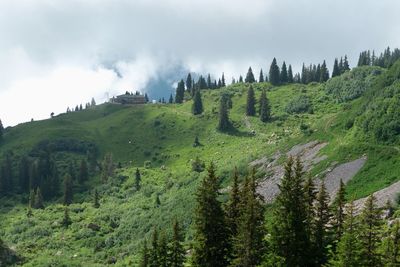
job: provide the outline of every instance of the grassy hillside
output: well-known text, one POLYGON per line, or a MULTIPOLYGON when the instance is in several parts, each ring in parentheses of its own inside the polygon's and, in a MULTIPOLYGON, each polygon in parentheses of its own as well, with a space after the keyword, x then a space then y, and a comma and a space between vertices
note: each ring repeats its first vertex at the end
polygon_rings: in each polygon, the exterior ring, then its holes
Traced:
MULTIPOLYGON (((191 224, 196 188, 203 173, 193 172, 190 165, 197 156, 207 164, 211 161, 215 163, 223 186, 228 186, 232 169, 237 166, 241 173, 247 173, 249 161, 281 151, 285 152, 295 145, 313 140, 325 141, 329 143, 321 152, 329 157, 320 163, 312 171, 313 175, 322 172, 333 162, 346 162, 360 157, 365 154, 368 158, 366 165, 348 184, 348 196, 354 199, 365 196, 398 180, 400 172, 400 151, 393 143, 381 142, 363 128, 364 119, 361 115, 368 107, 372 92, 383 86, 374 80, 385 79, 386 71, 382 69, 365 67, 333 79, 326 84, 312 83, 308 85, 294 84, 274 87, 267 83, 253 84, 257 99, 265 87, 272 109, 272 122, 262 123, 257 117, 245 117, 247 84, 235 84, 222 89, 201 91, 206 112, 199 116, 191 115, 191 99, 182 104, 151 104, 136 106, 124 106, 112 104, 104 104, 82 111, 59 115, 52 119, 22 124, 7 130, 0 148, 0 155, 12 149, 16 160, 21 155, 30 151, 43 140, 57 140, 64 138, 86 141, 96 144, 99 149, 99 162, 105 153, 112 152, 115 162, 121 165, 114 178, 104 185, 97 174, 86 184, 87 189, 74 195, 75 204, 70 205, 72 224, 67 230, 60 225, 64 211, 60 200, 49 202, 44 210, 34 210, 34 217, 26 217, 26 196, 2 197, 0 209, 0 234, 6 243, 15 248, 25 259, 25 266, 83 266, 105 266, 114 256, 117 261, 116 266, 130 266, 137 261, 137 256, 142 239, 149 236, 153 228, 170 229, 174 217, 182 222, 186 231, 186 239, 190 241, 192 233, 191 224), (219 100, 222 94, 231 94, 233 105, 229 115, 236 130, 222 134, 216 130, 219 100), (137 167, 141 171, 143 184, 139 193, 134 190, 134 173, 137 167), (92 207, 92 194, 94 187, 101 193, 101 206, 98 210, 92 207), (310 104, 307 113, 296 113, 297 106, 305 100, 310 104), (86 226, 91 223, 101 226, 99 231, 93 231, 86 226), (202 146, 192 147, 196 135, 202 146), (340 92, 346 85, 351 92, 340 92), (155 202, 158 195, 160 206, 155 202)), ((80 158, 82 154, 67 152, 69 158, 80 158)))

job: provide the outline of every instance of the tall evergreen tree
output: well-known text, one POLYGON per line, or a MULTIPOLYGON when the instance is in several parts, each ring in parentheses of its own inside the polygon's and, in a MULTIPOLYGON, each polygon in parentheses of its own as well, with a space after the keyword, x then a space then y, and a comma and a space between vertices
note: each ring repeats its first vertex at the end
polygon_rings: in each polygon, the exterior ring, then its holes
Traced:
POLYGON ((141 254, 141 258, 139 266, 142 267, 149 267, 149 251, 147 246, 147 242, 148 241, 144 240, 142 249, 141 254))
POLYGON ((381 211, 376 205, 376 200, 374 195, 370 195, 367 199, 364 205, 361 215, 361 226, 360 239, 362 243, 363 247, 362 252, 363 266, 374 267, 381 265, 380 256, 378 249, 378 245, 380 241, 381 237, 381 232, 380 228, 382 224, 381 215, 381 211))
POLYGON ((327 68, 325 60, 324 60, 321 66, 321 72, 319 80, 319 82, 326 82, 329 78, 329 70, 327 68))
POLYGON ((270 108, 269 101, 266 95, 266 91, 264 88, 263 90, 260 97, 259 108, 260 120, 263 122, 267 122, 269 121, 271 117, 271 113, 270 108))
POLYGON ((224 87, 226 86, 225 77, 224 78, 224 73, 222 73, 221 82, 221 86, 224 87))
POLYGON ((170 257, 170 267, 182 267, 184 266, 185 256, 185 250, 183 246, 184 237, 182 233, 181 229, 177 220, 175 220, 173 224, 173 232, 172 241, 171 241, 169 250, 170 252, 169 259, 170 257))
POLYGON ((262 255, 264 254, 265 246, 263 241, 265 233, 264 226, 264 209, 262 199, 260 195, 256 191, 255 171, 253 170, 250 177, 247 177, 241 191, 241 195, 240 210, 238 224, 237 235, 234 241, 234 252, 235 258, 232 263, 232 266, 246 266, 253 267, 257 266, 261 263, 262 255))
POLYGON ((168 248, 168 244, 166 236, 164 232, 161 232, 160 235, 158 245, 158 251, 156 252, 158 255, 158 257, 159 267, 170 267, 169 262, 168 248))
POLYGON ((245 80, 246 83, 253 83, 255 82, 254 73, 253 75, 252 69, 253 68, 249 67, 245 80))
POLYGON ((289 83, 293 83, 294 81, 292 69, 292 67, 293 66, 289 65, 288 70, 288 78, 287 82, 289 83))
POLYGON ((203 111, 203 104, 202 102, 200 90, 196 90, 196 93, 195 91, 192 107, 192 111, 193 115, 198 115, 202 113, 203 111))
POLYGON ((95 188, 93 202, 93 207, 97 209, 98 208, 100 207, 99 198, 99 194, 97 190, 95 188))
POLYGON ((140 168, 137 168, 135 174, 135 188, 138 192, 140 190, 141 186, 141 175, 139 169, 140 168))
POLYGON ((35 190, 31 189, 30 192, 29 198, 29 202, 28 206, 31 208, 35 208, 35 190))
POLYGON ((259 83, 261 83, 265 81, 264 78, 263 70, 261 68, 259 76, 259 83))
POLYGON ((186 80, 186 88, 189 92, 191 91, 193 87, 191 73, 188 73, 186 80))
POLYGON ((219 193, 219 180, 215 173, 214 165, 211 163, 208 169, 208 175, 204 177, 198 189, 196 196, 196 206, 194 218, 194 225, 195 229, 192 261, 192 265, 195 267, 211 266, 216 267, 222 267, 227 266, 228 255, 227 254, 228 249, 227 230, 224 213, 222 209, 221 204, 218 199, 219 193))
POLYGON ((66 174, 64 178, 64 187, 63 204, 65 205, 69 205, 72 203, 73 199, 72 179, 69 174, 66 174))
POLYGON ((175 99, 175 103, 183 103, 185 87, 183 80, 181 80, 178 84, 176 91, 175 99))
POLYGON ((327 259, 327 246, 329 242, 329 232, 328 225, 330 218, 330 214, 328 205, 329 201, 329 196, 326 190, 325 184, 323 180, 320 185, 319 190, 317 195, 315 209, 316 207, 315 231, 315 248, 314 255, 316 259, 316 263, 319 265, 323 265, 327 259))
POLYGON ((247 96, 246 114, 248 116, 255 116, 256 111, 255 108, 255 102, 256 102, 255 98, 255 94, 252 86, 250 85, 248 89, 247 96))
POLYGON ((159 267, 160 265, 160 263, 158 255, 159 248, 158 247, 158 240, 159 242, 158 232, 156 228, 154 228, 152 236, 152 244, 151 249, 149 253, 149 257, 148 262, 149 262, 148 266, 151 267, 159 267))
POLYGON ((272 245, 275 254, 283 258, 285 262, 285 266, 310 266, 310 240, 306 230, 306 226, 307 214, 305 205, 305 201, 303 185, 303 173, 302 166, 298 158, 295 163, 292 157, 289 158, 284 167, 284 175, 279 186, 280 192, 276 199, 276 208, 274 212, 274 219, 273 229, 271 233, 272 245))
POLYGON ((306 227, 307 235, 311 237, 315 227, 315 211, 314 206, 316 199, 317 192, 315 184, 311 176, 309 174, 306 181, 305 180, 304 189, 305 200, 306 218, 306 227))
POLYGON ((148 103, 149 102, 149 98, 146 92, 145 95, 145 102, 148 103))
POLYGON ((347 55, 345 55, 343 65, 343 70, 345 71, 349 71, 350 69, 347 57, 347 55))
POLYGON ((171 104, 174 102, 173 96, 171 92, 168 103, 171 104))
POLYGON ((86 181, 88 180, 89 175, 88 170, 87 163, 85 159, 82 159, 81 163, 80 164, 79 174, 78 179, 79 183, 82 184, 86 181))
POLYGON ((43 198, 40 188, 39 186, 36 190, 34 206, 35 209, 44 209, 43 198))
POLYGON ((397 219, 393 224, 393 225, 388 227, 386 233, 387 231, 386 237, 384 241, 384 253, 383 258, 384 262, 384 266, 394 267, 396 266, 400 266, 400 223, 397 219))
POLYGON ((283 83, 287 83, 288 81, 288 74, 286 65, 285 60, 282 65, 281 71, 280 74, 280 82, 283 83))
POLYGON ((72 224, 72 221, 69 215, 69 211, 68 207, 65 207, 64 212, 64 216, 61 224, 66 228, 70 227, 68 226, 72 224))
POLYGON ((220 101, 219 116, 219 120, 218 124, 217 129, 221 131, 225 131, 229 129, 230 127, 229 114, 227 104, 227 97, 224 95, 222 95, 220 101))
POLYGON ((333 226, 335 233, 335 238, 338 242, 339 241, 343 233, 343 227, 345 214, 344 213, 346 199, 345 194, 345 186, 341 178, 339 188, 332 206, 333 210, 333 226))
POLYGON ((272 85, 279 85, 280 79, 280 72, 279 68, 277 64, 276 58, 274 58, 271 64, 269 72, 269 80, 272 85))
POLYGON ((336 57, 335 59, 332 73, 332 78, 340 75, 340 72, 338 60, 336 57))
POLYGON ((243 83, 243 78, 241 74, 239 77, 239 83, 243 83))

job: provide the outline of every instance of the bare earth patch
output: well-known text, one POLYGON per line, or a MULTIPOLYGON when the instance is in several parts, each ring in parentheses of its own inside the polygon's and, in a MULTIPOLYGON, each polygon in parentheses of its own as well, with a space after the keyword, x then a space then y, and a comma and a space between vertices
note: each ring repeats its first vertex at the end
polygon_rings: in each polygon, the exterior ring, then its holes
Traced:
MULTIPOLYGON (((381 190, 375 192, 374 195, 376 198, 376 203, 378 207, 384 207, 388 200, 389 200, 392 204, 396 202, 398 194, 400 193, 400 181, 397 182, 381 190)), ((360 211, 363 207, 367 197, 354 201, 354 204, 356 208, 356 210, 360 211)))

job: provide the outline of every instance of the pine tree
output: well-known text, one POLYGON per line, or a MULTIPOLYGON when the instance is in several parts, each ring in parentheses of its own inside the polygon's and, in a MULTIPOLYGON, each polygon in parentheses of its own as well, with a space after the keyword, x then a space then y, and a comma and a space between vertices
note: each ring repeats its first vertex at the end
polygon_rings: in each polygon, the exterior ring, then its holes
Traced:
POLYGON ((184 237, 181 231, 181 229, 177 220, 175 220, 173 224, 173 235, 169 250, 170 252, 169 258, 170 260, 170 267, 182 267, 184 266, 185 256, 185 250, 183 246, 184 237))
POLYGON ((326 263, 327 257, 327 247, 329 240, 328 234, 329 228, 328 230, 328 225, 330 218, 330 214, 328 205, 329 201, 329 196, 326 190, 325 184, 323 180, 320 185, 319 190, 317 195, 315 209, 316 209, 315 228, 315 248, 314 255, 318 264, 318 265, 322 265, 326 263))
POLYGON ((255 116, 256 111, 255 108, 255 94, 252 86, 250 85, 248 89, 247 95, 247 99, 246 114, 248 116, 255 116))
POLYGON ((274 58, 271 64, 269 72, 269 80, 272 85, 279 85, 280 79, 280 72, 279 68, 277 64, 276 58, 274 58))
POLYGON ((4 127, 0 118, 0 142, 2 140, 4 133, 4 127))
POLYGON ((343 70, 345 71, 349 71, 350 69, 347 57, 347 55, 345 55, 343 65, 343 70))
POLYGON ((259 76, 259 83, 263 83, 265 81, 264 78, 263 70, 261 68, 259 76))
POLYGON ((147 241, 145 240, 144 240, 142 249, 141 254, 140 267, 149 267, 149 253, 147 245, 147 241))
POLYGON ((158 245, 158 252, 157 250, 158 257, 159 267, 170 267, 169 262, 168 247, 168 243, 164 232, 161 232, 160 235, 158 245))
POLYGON ((280 82, 283 83, 287 83, 288 81, 288 74, 286 65, 285 60, 282 65, 281 71, 280 74, 280 82))
POLYGON ((249 67, 245 80, 246 83, 254 83, 255 81, 255 79, 253 74, 252 69, 253 68, 249 67))
POLYGON ((264 88, 263 90, 260 97, 259 106, 260 104, 259 108, 260 120, 263 122, 267 122, 269 121, 271 117, 271 113, 270 108, 269 101, 266 95, 266 91, 264 88))
POLYGON ((158 236, 158 232, 156 228, 154 228, 152 236, 152 246, 150 251, 149 252, 148 266, 151 267, 159 267, 160 265, 158 254, 159 249, 158 246, 159 237, 158 236))
POLYGON ((295 163, 292 157, 289 158, 285 165, 284 175, 279 186, 280 192, 276 199, 276 208, 274 211, 274 219, 273 229, 271 233, 272 245, 273 250, 276 255, 283 258, 285 262, 285 266, 309 266, 310 262, 310 240, 306 230, 307 228, 306 222, 307 218, 303 185, 303 173, 302 166, 298 158, 295 163))
POLYGON ((232 266, 258 266, 261 262, 262 256, 264 253, 265 248, 263 240, 265 234, 264 227, 264 209, 261 196, 256 192, 255 171, 254 168, 250 177, 247 177, 241 191, 240 211, 239 216, 237 234, 234 243, 234 253, 235 257, 232 266))
POLYGON ((195 91, 192 107, 192 111, 193 115, 198 115, 202 113, 203 111, 203 106, 201 96, 200 90, 196 90, 196 93, 195 91))
POLYGON ((319 80, 319 82, 326 82, 329 78, 329 72, 327 68, 325 60, 324 60, 321 66, 321 72, 319 80))
POLYGON ((43 198, 40 188, 38 187, 36 190, 34 206, 35 209, 44 209, 43 198))
POLYGON ((332 78, 340 75, 340 71, 339 67, 338 60, 336 57, 335 59, 332 73, 332 78))
POLYGON ((139 191, 141 187, 141 175, 139 170, 137 167, 135 174, 135 187, 136 191, 139 191))
POLYGON ((82 159, 80 166, 78 180, 80 184, 82 184, 86 181, 88 180, 89 175, 88 170, 87 163, 85 159, 82 159))
POLYGON ((227 266, 228 250, 227 230, 225 222, 224 213, 222 209, 221 204, 218 200, 219 192, 219 179, 216 177, 213 163, 211 163, 208 169, 208 175, 204 177, 198 189, 196 196, 196 206, 194 218, 194 228, 195 228, 193 249, 192 264, 195 267, 211 266, 216 267, 222 267, 227 266))
POLYGON ((239 79, 239 83, 243 83, 243 78, 240 74, 239 79))
POLYGON ((333 206, 333 226, 335 233, 335 239, 338 241, 341 237, 343 233, 343 227, 345 214, 344 213, 345 204, 346 200, 345 195, 345 186, 341 178, 339 188, 332 206, 333 206))
POLYGON ((208 74, 207 79, 207 88, 212 89, 213 88, 213 84, 212 83, 210 74, 208 74))
POLYGON ((224 73, 222 73, 221 82, 221 86, 224 87, 226 86, 225 77, 224 78, 224 73))
POLYGON ((182 79, 178 84, 176 91, 175 99, 175 103, 183 103, 185 87, 184 82, 182 79))
POLYGON ((97 190, 95 188, 93 202, 93 207, 97 209, 98 208, 100 207, 99 199, 99 195, 97 190))
POLYGON ((72 181, 72 179, 70 175, 68 174, 66 174, 64 178, 64 187, 63 204, 65 205, 69 205, 72 203, 73 199, 72 181))
POLYGON ((218 130, 223 131, 227 131, 230 127, 229 114, 227 104, 227 99, 225 95, 222 95, 221 99, 220 99, 219 118, 219 122, 217 128, 218 130))
POLYGON ((173 95, 171 94, 170 93, 169 102, 167 103, 172 104, 174 102, 173 95))
POLYGON ((375 267, 381 264, 380 260, 380 256, 378 250, 378 245, 381 239, 380 226, 382 225, 380 209, 376 207, 376 200, 374 195, 370 195, 367 199, 364 205, 361 216, 361 228, 360 239, 362 243, 363 247, 362 252, 363 266, 375 267))
POLYGON ((191 91, 193 87, 191 73, 188 73, 186 81, 186 87, 189 92, 191 91))
POLYGON ((288 77, 287 82, 289 83, 293 83, 294 81, 292 69, 292 67, 293 66, 289 65, 288 70, 288 77))
POLYGON ((68 228, 68 226, 72 224, 72 221, 69 215, 69 211, 68 207, 65 207, 64 212, 64 216, 62 221, 62 225, 66 228, 68 228))

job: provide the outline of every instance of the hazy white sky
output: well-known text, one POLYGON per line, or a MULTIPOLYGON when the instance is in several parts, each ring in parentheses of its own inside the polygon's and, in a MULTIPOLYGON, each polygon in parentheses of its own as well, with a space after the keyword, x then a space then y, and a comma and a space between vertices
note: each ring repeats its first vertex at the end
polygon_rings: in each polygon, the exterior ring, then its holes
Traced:
POLYGON ((366 49, 375 49, 379 52, 387 46, 400 47, 400 15, 400 1, 394 0, 323 0, 229 0, 13 0, 2 0, 0 5, 0 118, 5 125, 14 125, 21 122, 49 117, 51 112, 59 113, 78 104, 88 102, 94 96, 97 102, 105 101, 107 93, 112 95, 129 90, 144 90, 151 79, 165 79, 160 73, 177 66, 193 71, 206 72, 219 76, 223 70, 229 82, 230 77, 245 73, 250 64, 257 73, 261 67, 266 71, 273 57, 277 57, 279 64, 284 60, 294 66, 296 72, 302 63, 317 63, 327 59, 330 70, 333 58, 346 54, 354 67, 359 52, 366 49))

